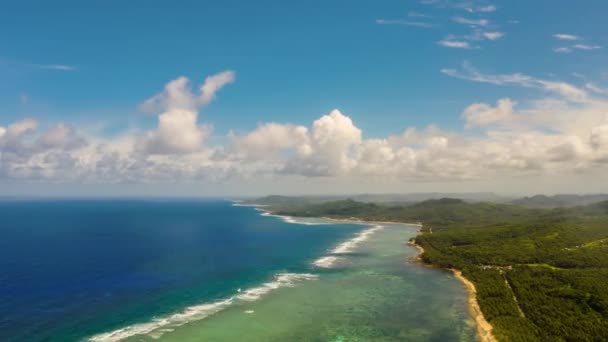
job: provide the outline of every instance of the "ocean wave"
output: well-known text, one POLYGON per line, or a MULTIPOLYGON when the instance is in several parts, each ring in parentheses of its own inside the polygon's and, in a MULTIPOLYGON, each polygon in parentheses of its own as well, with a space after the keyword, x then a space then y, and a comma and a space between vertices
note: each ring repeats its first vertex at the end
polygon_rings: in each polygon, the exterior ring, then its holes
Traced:
POLYGON ((330 255, 322 257, 314 261, 313 264, 314 265, 321 268, 330 268, 334 266, 336 262, 342 259, 340 255, 351 253, 363 242, 367 240, 375 233, 383 229, 385 227, 380 225, 376 225, 359 233, 353 238, 342 243, 330 251, 330 255))
POLYGON ((314 280, 318 278, 318 275, 302 273, 280 273, 275 276, 273 281, 265 283, 260 286, 249 289, 242 292, 235 298, 245 301, 254 301, 258 299, 269 292, 278 288, 285 287, 291 287, 296 285, 296 283, 307 280, 314 280))
POLYGON ((200 320, 210 316, 234 304, 255 301, 271 291, 283 287, 293 287, 298 283, 304 281, 317 279, 318 275, 303 273, 279 273, 274 276, 273 280, 256 287, 241 291, 229 298, 209 303, 205 303, 188 307, 182 311, 167 316, 156 318, 149 322, 136 324, 125 327, 109 332, 96 335, 89 338, 88 341, 93 342, 114 342, 138 335, 146 335, 153 338, 160 338, 164 333, 173 331, 175 328, 190 322, 200 320))
POLYGON ((298 217, 298 218, 290 216, 280 215, 273 214, 267 210, 266 210, 257 206, 256 205, 255 210, 261 212, 260 216, 272 217, 280 219, 287 223, 305 225, 331 225, 336 223, 325 219, 319 218, 302 218, 298 217))

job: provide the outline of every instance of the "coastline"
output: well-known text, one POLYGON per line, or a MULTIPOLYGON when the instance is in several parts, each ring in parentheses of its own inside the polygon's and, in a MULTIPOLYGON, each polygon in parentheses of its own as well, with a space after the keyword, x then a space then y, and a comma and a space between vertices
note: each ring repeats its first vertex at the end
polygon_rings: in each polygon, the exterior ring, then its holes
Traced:
MULTIPOLYGON (((463 284, 467 291, 467 305, 469 313, 475 322, 477 334, 480 342, 498 342, 492 332, 493 328, 491 324, 485 318, 476 297, 477 293, 475 285, 462 274, 462 271, 455 269, 448 269, 455 277, 457 279, 463 284)), ((417 248, 420 252, 416 258, 417 261, 428 267, 433 267, 435 266, 423 263, 421 256, 425 251, 423 247, 412 240, 407 244, 417 248)), ((417 235, 423 234, 420 230, 417 235)))
MULTIPOLYGON (((467 291, 467 305, 469 313, 475 322, 477 334, 480 342, 498 342, 492 332, 493 328, 491 324, 486 319, 481 310, 476 297, 477 293, 475 286, 472 282, 463 276, 461 271, 456 269, 448 269, 464 286, 467 291)), ((345 219, 326 217, 321 217, 321 218, 332 221, 359 224, 367 224, 371 225, 376 224, 403 224, 416 226, 422 228, 423 224, 419 223, 396 222, 386 221, 368 221, 355 218, 345 219)), ((419 252, 415 260, 425 267, 436 267, 434 266, 423 263, 421 256, 425 251, 423 247, 419 245, 414 240, 408 242, 408 245, 415 247, 419 252)), ((262 209, 257 206, 259 211, 260 210, 272 215, 274 215, 268 210, 262 209)), ((419 228, 417 234, 418 235, 423 234, 419 228)))
POLYGON ((467 290, 468 294, 468 306, 470 314, 474 318, 476 325, 478 335, 481 342, 496 342, 497 340, 494 336, 492 332, 493 328, 491 324, 486 320, 481 310, 476 298, 476 289, 474 284, 462 275, 462 271, 454 269, 450 269, 456 278, 462 282, 467 290))
MULTIPOLYGON (((491 324, 486 319, 482 312, 476 297, 477 293, 475 285, 469 280, 463 276, 461 271, 456 269, 448 269, 466 288, 468 296, 467 305, 469 312, 475 323, 478 336, 480 342, 498 342, 492 332, 493 328, 491 324)), ((322 218, 335 221, 365 224, 404 224, 422 227, 423 225, 419 223, 389 222, 387 221, 368 221, 357 219, 337 219, 326 217, 322 218)), ((419 262, 424 266, 429 267, 435 267, 432 265, 427 265, 422 262, 421 256, 425 251, 423 247, 419 245, 414 241, 409 241, 408 245, 416 248, 419 252, 415 260, 419 262)), ((418 229, 418 235, 423 233, 418 229)))

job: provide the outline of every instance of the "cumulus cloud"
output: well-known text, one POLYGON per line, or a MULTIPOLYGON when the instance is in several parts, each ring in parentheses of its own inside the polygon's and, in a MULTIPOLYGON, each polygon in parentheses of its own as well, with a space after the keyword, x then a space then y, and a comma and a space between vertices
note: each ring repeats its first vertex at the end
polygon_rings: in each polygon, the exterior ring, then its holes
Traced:
POLYGON ((5 129, 0 129, 0 178, 5 177, 20 179, 36 179, 40 178, 49 179, 56 178, 69 179, 74 172, 78 172, 77 159, 72 153, 81 148, 85 147, 88 143, 71 126, 64 124, 58 124, 40 133, 37 132, 39 124, 36 120, 30 118, 13 123, 5 129))
POLYGON ((591 129, 590 140, 591 145, 593 149, 598 150, 603 150, 608 153, 608 117, 604 123, 598 126, 591 129))
POLYGON ((246 135, 233 138, 237 153, 249 157, 262 158, 273 160, 280 151, 284 152, 284 164, 277 168, 279 172, 285 174, 296 174, 308 176, 327 176, 343 174, 353 168, 356 163, 354 158, 355 148, 362 142, 362 131, 356 127, 350 118, 335 109, 313 122, 311 130, 301 126, 274 124, 267 124, 246 135))
POLYGON ((475 127, 480 127, 495 124, 504 123, 509 121, 513 118, 514 114, 513 108, 515 104, 511 99, 506 98, 498 101, 496 107, 493 107, 483 103, 475 103, 467 107, 464 111, 462 115, 466 122, 466 127, 470 128, 475 127))
POLYGON ((17 139, 36 130, 38 126, 38 121, 32 118, 29 118, 16 122, 8 126, 6 130, 6 140, 13 139, 17 139))
POLYGON ((465 180, 496 180, 537 176, 561 177, 569 173, 582 174, 605 171, 608 166, 608 102, 595 90, 588 94, 572 84, 535 78, 521 73, 489 75, 477 71, 467 64, 461 70, 444 70, 447 75, 471 81, 538 89, 540 96, 533 101, 516 101, 510 98, 498 98, 495 103, 475 102, 461 109, 462 129, 446 130, 433 125, 423 129, 404 127, 401 133, 377 137, 365 137, 362 131, 348 115, 335 109, 306 125, 280 122, 262 123, 250 131, 228 133, 214 143, 204 141, 209 129, 198 123, 198 111, 210 103, 221 88, 235 79, 233 74, 223 73, 210 77, 196 88, 190 86, 187 78, 179 78, 168 83, 163 91, 141 105, 159 114, 158 128, 142 133, 125 133, 112 139, 83 135, 77 128, 65 123, 42 129, 36 120, 28 119, 0 126, 0 179, 37 179, 91 183, 219 182, 227 180, 258 180, 265 177, 290 180, 308 178, 335 180, 347 178, 353 184, 360 182, 459 182, 465 180))
POLYGON ((307 155, 311 153, 309 132, 307 127, 288 124, 270 123, 260 125, 256 130, 241 136, 230 133, 230 137, 232 145, 231 150, 239 155, 239 157, 247 159, 272 159, 279 156, 280 152, 293 149, 300 155, 307 155))
POLYGON ((206 78, 199 88, 198 93, 194 93, 191 89, 189 80, 185 77, 180 77, 167 83, 163 91, 147 100, 140 105, 140 110, 148 112, 155 112, 160 111, 158 126, 157 130, 148 133, 140 143, 139 150, 146 154, 185 154, 199 151, 211 130, 210 126, 206 125, 200 126, 198 122, 199 109, 209 104, 215 97, 217 92, 226 85, 234 81, 236 75, 231 71, 225 71, 206 78))
POLYGON ((40 148, 45 149, 50 149, 71 150, 80 148, 86 146, 87 142, 84 138, 80 136, 72 126, 61 123, 54 126, 41 136, 37 143, 40 148))

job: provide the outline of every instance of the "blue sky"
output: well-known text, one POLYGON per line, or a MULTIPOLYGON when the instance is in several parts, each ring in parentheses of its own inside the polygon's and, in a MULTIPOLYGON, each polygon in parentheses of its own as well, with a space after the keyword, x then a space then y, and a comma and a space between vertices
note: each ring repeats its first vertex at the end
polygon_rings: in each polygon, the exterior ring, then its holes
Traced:
MULTIPOLYGON (((0 128, 34 117, 38 136, 60 122, 71 126, 89 141, 114 140, 140 135, 158 126, 158 113, 146 114, 138 109, 141 103, 160 91, 170 81, 185 75, 195 87, 209 76, 230 69, 236 77, 201 111, 196 122, 214 127, 205 140, 208 146, 226 145, 230 134, 246 135, 269 122, 307 126, 336 107, 361 130, 362 139, 387 139, 413 127, 421 130, 430 125, 464 136, 487 135, 489 130, 467 130, 462 111, 475 103, 493 104, 507 97, 519 106, 531 106, 549 96, 542 82, 565 83, 600 95, 608 81, 607 51, 608 37, 604 23, 608 5, 605 1, 586 1, 582 4, 567 1, 461 1, 457 0, 387 1, 188 1, 145 1, 22 1, 3 4, 0 14, 0 79, 0 128), (470 69, 486 75, 527 75, 542 83, 489 82, 471 78, 470 69), (458 70, 463 77, 456 77, 445 70, 458 70)), ((5 170, 4 180, 14 189, 24 188, 30 177, 15 177, 5 170)), ((272 178, 285 174, 286 164, 275 167, 272 178)), ((229 181, 213 192, 224 193, 225 187, 246 181, 229 181)), ((80 177, 50 182, 88 183, 80 177)), ((443 176, 431 181, 452 182, 443 176)), ((310 176, 304 172, 295 172, 295 176, 310 176)), ((330 171, 326 176, 345 176, 330 171)))

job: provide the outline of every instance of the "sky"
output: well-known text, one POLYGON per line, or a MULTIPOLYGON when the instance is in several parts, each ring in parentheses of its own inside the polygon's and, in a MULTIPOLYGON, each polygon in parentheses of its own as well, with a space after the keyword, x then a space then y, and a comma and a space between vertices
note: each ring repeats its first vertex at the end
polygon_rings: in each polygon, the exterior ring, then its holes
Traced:
POLYGON ((222 196, 284 194, 438 192, 491 192, 511 194, 608 192, 608 26, 604 24, 608 6, 605 1, 443 0, 314 0, 302 2, 271 0, 255 1, 25 1, 3 3, 0 19, 0 196, 222 196))

